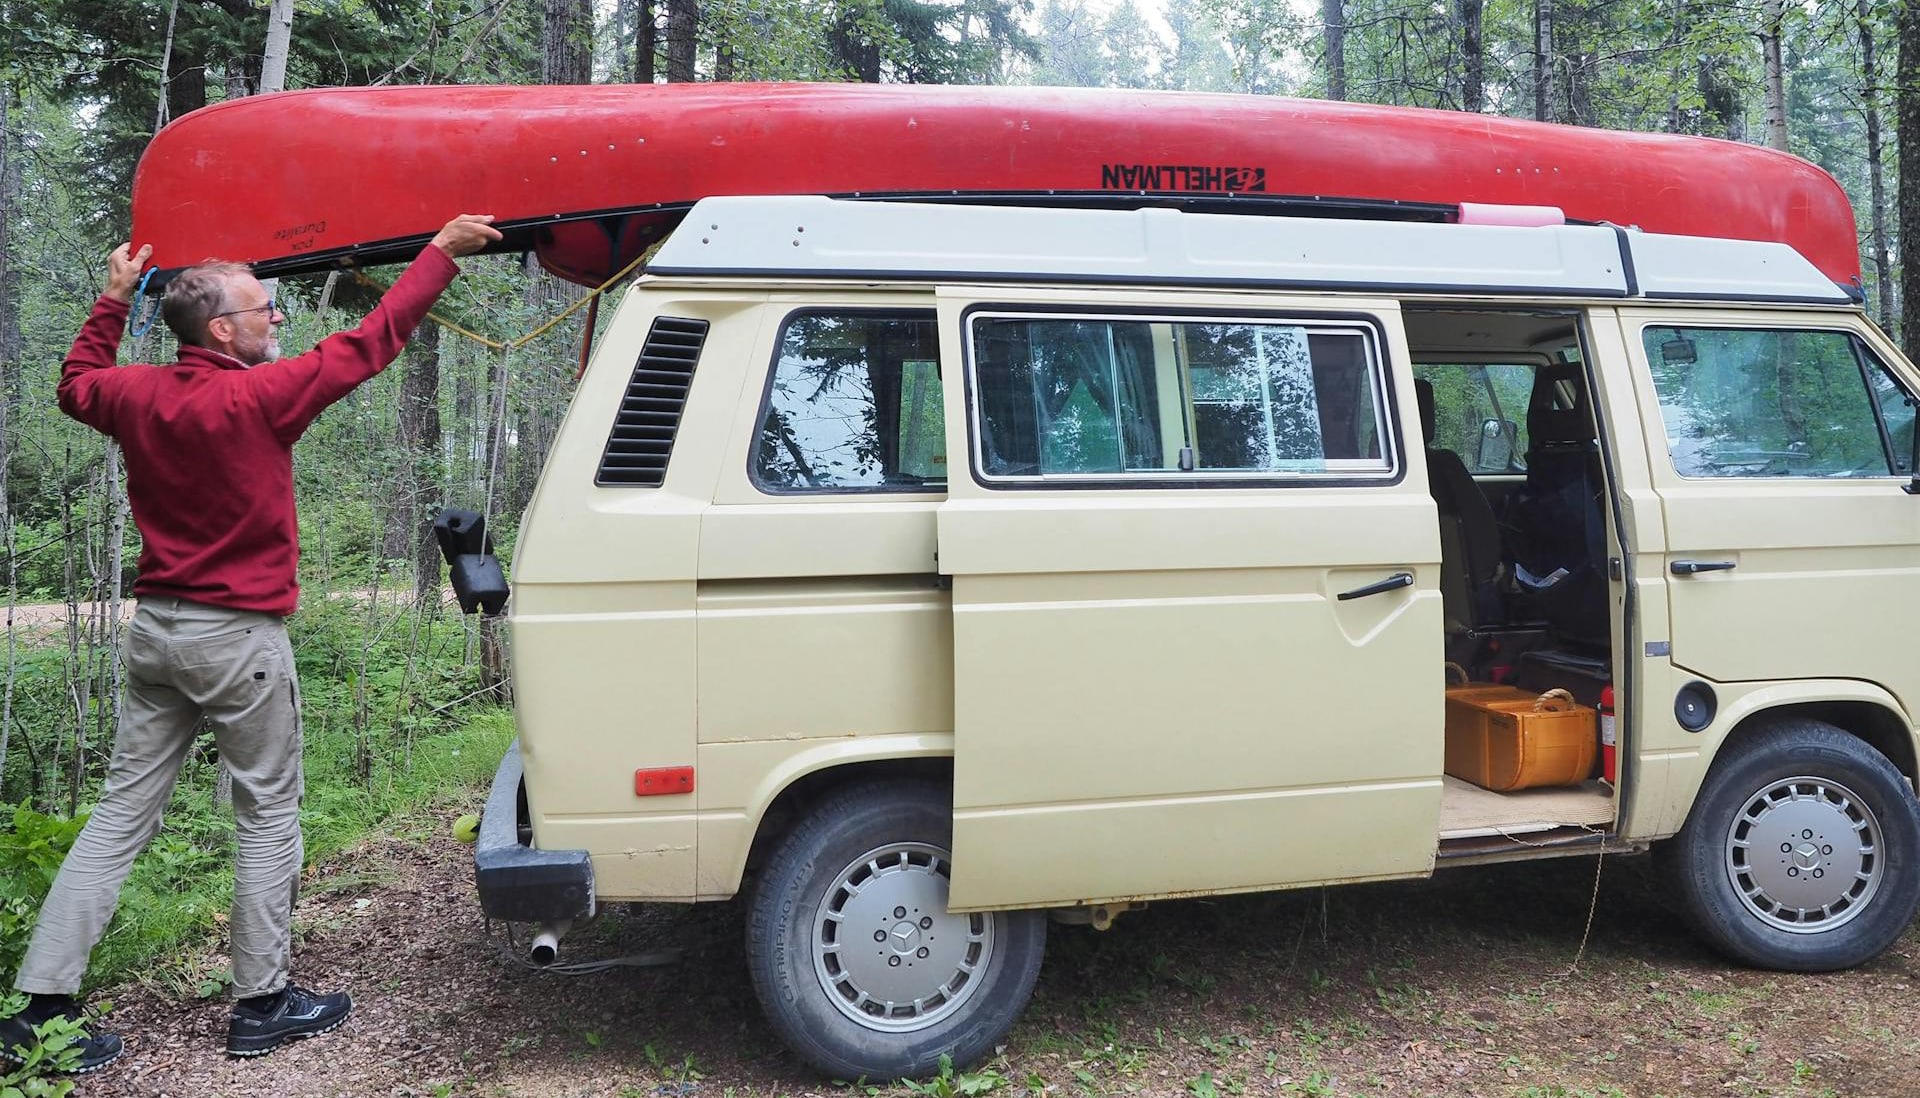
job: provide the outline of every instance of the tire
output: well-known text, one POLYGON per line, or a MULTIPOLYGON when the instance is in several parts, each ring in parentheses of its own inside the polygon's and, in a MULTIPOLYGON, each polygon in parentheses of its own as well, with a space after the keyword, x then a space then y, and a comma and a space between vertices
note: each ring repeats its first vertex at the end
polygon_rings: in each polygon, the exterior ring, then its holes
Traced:
POLYGON ((1669 871, 1684 913, 1696 932, 1725 955, 1757 967, 1806 972, 1841 970, 1874 959, 1902 935, 1920 908, 1920 807, 1905 779, 1886 758, 1858 738, 1824 722, 1793 718, 1775 723, 1715 761, 1684 828, 1668 845, 1669 871))
POLYGON ((890 1079, 931 1075, 944 1054, 960 1069, 988 1054, 1009 1029, 1031 995, 1044 952, 1046 923, 1040 911, 947 914, 951 842, 951 796, 945 787, 929 781, 849 785, 819 802, 779 844, 759 875, 748 912, 747 957, 755 992, 770 1023, 785 1043, 806 1062, 835 1079, 890 1079))

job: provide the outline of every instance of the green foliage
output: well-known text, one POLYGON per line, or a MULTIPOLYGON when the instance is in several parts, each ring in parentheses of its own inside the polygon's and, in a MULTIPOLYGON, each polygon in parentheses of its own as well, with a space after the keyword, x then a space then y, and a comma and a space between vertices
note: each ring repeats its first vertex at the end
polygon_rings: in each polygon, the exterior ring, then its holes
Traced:
POLYGON ((24 954, 39 904, 49 888, 64 857, 85 822, 84 816, 69 820, 40 813, 22 804, 12 809, 10 826, 0 833, 0 971, 14 972, 24 954))
POLYGON ((1036 49, 1023 24, 1030 8, 1026 0, 836 0, 826 31, 826 46, 842 77, 871 82, 974 84, 997 82, 1007 61, 1035 56, 1036 49))
POLYGON ((965 1098, 969 1096, 989 1094, 1011 1083, 1005 1075, 991 1068, 968 1072, 955 1072, 951 1057, 943 1054, 940 1058, 938 1073, 924 1081, 902 1080, 901 1084, 909 1093, 934 1098, 965 1098))
MULTIPOLYGON (((33 1046, 18 1048, 18 1061, 0 1061, 0 1098, 63 1098, 74 1090, 74 1082, 64 1076, 76 1069, 83 1054, 87 1023, 84 1019, 57 1017, 32 1027, 36 1042, 33 1046)), ((25 1010, 29 1000, 25 993, 10 990, 0 1002, 0 1018, 10 1018, 25 1010)))

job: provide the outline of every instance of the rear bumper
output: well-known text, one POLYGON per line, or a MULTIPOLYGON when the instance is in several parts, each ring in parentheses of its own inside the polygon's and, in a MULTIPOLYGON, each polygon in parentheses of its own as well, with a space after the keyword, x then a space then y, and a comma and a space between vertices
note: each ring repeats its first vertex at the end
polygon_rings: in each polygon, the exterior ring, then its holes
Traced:
POLYGON ((482 909, 488 917, 523 922, 541 922, 584 917, 593 913, 595 900, 592 862, 586 850, 540 850, 521 840, 519 823, 523 769, 517 739, 508 749, 495 774, 474 852, 476 885, 482 909))

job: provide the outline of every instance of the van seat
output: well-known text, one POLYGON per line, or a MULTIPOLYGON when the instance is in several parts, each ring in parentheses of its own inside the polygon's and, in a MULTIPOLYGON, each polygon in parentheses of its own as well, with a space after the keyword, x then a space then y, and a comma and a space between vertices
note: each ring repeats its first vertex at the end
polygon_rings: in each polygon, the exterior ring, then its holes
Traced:
POLYGON ((1503 567, 1498 524, 1491 505, 1455 451, 1433 446, 1436 434, 1434 392, 1431 381, 1416 378, 1414 385, 1426 449, 1430 491, 1437 504, 1441 524, 1442 592, 1448 635, 1466 635, 1482 627, 1502 623, 1506 616, 1500 589, 1503 567))
POLYGON ((1558 363, 1537 370, 1528 410, 1529 444, 1525 484, 1514 494, 1507 512, 1508 542, 1519 598, 1530 616, 1545 620, 1555 640, 1604 647, 1609 640, 1602 475, 1593 421, 1585 400, 1585 382, 1574 364, 1558 363))

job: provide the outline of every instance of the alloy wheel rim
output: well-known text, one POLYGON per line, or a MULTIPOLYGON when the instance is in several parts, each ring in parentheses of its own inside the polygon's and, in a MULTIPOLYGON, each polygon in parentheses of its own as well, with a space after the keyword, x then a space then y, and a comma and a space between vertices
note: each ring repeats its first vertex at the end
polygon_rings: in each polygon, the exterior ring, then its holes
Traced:
POLYGON ((896 843, 874 848, 850 862, 825 889, 813 924, 812 949, 815 972, 829 1000, 843 1015, 865 1028, 889 1033, 928 1028, 956 1012, 977 992, 994 949, 993 920, 987 913, 949 914, 947 908, 951 856, 944 850, 928 844, 896 843))
POLYGON ((1799 934, 1824 933, 1845 925, 1867 908, 1885 876, 1881 826, 1871 808, 1850 788, 1829 778, 1797 776, 1774 781, 1748 797, 1736 814, 1728 830, 1724 862, 1731 883, 1747 910, 1771 928, 1799 934))

